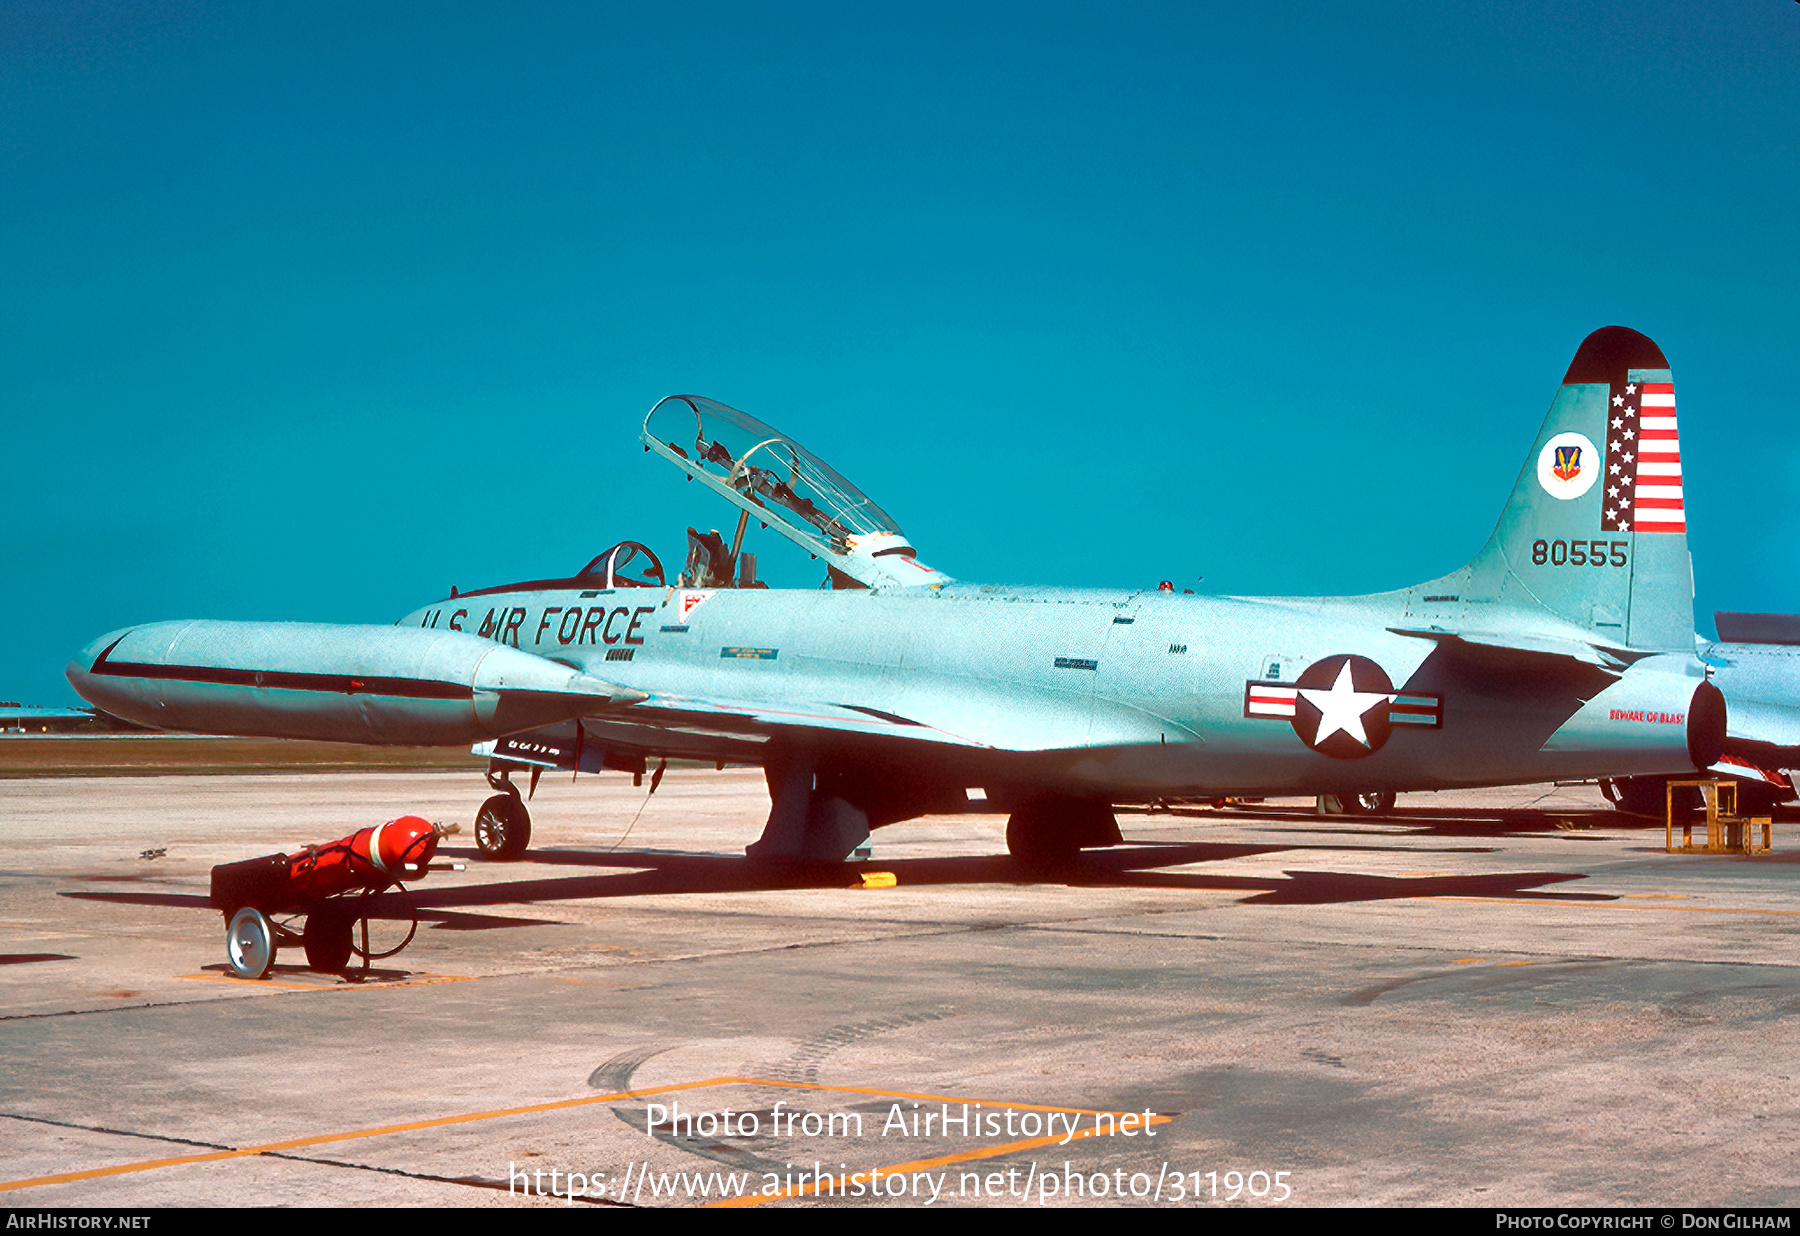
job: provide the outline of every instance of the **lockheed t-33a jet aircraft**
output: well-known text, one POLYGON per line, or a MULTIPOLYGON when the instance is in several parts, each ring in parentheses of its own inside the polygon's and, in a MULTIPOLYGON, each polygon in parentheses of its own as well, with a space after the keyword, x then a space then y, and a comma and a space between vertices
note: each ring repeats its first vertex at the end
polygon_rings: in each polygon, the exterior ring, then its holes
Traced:
POLYGON ((1579 346, 1489 541, 1466 567, 1417 586, 1370 596, 1255 598, 991 585, 958 581, 922 561, 893 518, 798 443, 750 416, 703 398, 676 395, 655 405, 642 425, 643 446, 740 509, 735 537, 689 530, 685 566, 675 579, 645 544, 622 541, 571 575, 450 594, 387 626, 164 621, 102 635, 67 668, 70 681, 98 707, 162 729, 395 744, 491 743, 493 795, 477 815, 477 843, 490 857, 517 858, 528 846, 529 816, 508 772, 543 768, 644 770, 646 760, 676 757, 755 763, 765 769, 772 805, 753 858, 842 860, 881 825, 958 807, 975 786, 1009 810, 1008 849, 1029 865, 1120 842, 1114 805, 1182 797, 1361 794, 1548 780, 1686 773, 1717 761, 1726 731, 1725 703, 1696 656, 1674 392, 1664 354, 1643 334, 1607 326, 1579 346), (767 589, 741 543, 748 520, 773 528, 827 564, 826 589, 767 589))

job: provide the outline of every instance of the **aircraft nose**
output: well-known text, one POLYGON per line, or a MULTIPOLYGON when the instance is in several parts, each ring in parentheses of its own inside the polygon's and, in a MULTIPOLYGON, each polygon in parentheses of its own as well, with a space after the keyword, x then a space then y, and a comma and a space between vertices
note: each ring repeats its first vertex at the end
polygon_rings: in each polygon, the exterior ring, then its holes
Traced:
POLYGON ((95 639, 83 647, 66 666, 65 675, 76 691, 92 704, 104 707, 107 701, 101 697, 111 694, 102 689, 103 678, 93 672, 93 667, 102 655, 132 633, 137 628, 126 628, 110 632, 95 639))

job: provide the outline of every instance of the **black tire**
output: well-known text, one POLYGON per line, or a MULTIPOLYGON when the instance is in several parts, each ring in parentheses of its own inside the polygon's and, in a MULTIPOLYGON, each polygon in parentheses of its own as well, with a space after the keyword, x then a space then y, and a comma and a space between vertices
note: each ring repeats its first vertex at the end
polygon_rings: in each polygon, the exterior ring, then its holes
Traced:
POLYGON ((1395 792, 1388 791, 1365 791, 1342 796, 1341 800, 1347 812, 1353 814, 1381 815, 1393 810, 1396 800, 1395 792))
POLYGON ((1015 861, 1031 872, 1054 872, 1072 864, 1082 849, 1118 845, 1121 840, 1112 806, 1104 801, 1049 797, 1025 803, 1010 815, 1006 831, 1008 849, 1015 861))
POLYGON ((1081 849, 1054 817, 1039 804, 1030 804, 1016 811, 1009 817, 1006 829, 1006 841, 1009 852, 1014 861, 1029 872, 1052 872, 1073 862, 1081 849))
POLYGON ((1757 780, 1742 779, 1737 782, 1737 810, 1739 815, 1748 816, 1769 815, 1791 796, 1782 789, 1757 780))
MULTIPOLYGON (((1666 785, 1669 778, 1653 777, 1613 779, 1613 785, 1616 796, 1613 800, 1616 809, 1622 813, 1651 818, 1663 818, 1667 809, 1666 785)), ((1677 808, 1682 808, 1693 791, 1688 791, 1678 797, 1677 808)))
POLYGON ((475 837, 477 848, 483 857, 499 861, 516 861, 525 855, 530 841, 530 816, 525 806, 515 794, 501 793, 488 798, 478 811, 475 822, 475 837))
POLYGON ((323 973, 341 973, 347 966, 353 950, 353 920, 335 909, 321 908, 308 914, 302 937, 303 946, 309 969, 323 973))

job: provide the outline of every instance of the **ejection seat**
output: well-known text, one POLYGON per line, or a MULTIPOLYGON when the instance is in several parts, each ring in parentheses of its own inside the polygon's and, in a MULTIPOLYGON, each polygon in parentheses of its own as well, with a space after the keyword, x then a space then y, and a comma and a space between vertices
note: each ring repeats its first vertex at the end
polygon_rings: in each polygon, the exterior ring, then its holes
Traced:
POLYGON ((727 548, 720 533, 715 530, 701 532, 690 526, 687 530, 688 552, 682 580, 694 586, 709 588, 726 588, 731 586, 735 573, 734 558, 727 548))

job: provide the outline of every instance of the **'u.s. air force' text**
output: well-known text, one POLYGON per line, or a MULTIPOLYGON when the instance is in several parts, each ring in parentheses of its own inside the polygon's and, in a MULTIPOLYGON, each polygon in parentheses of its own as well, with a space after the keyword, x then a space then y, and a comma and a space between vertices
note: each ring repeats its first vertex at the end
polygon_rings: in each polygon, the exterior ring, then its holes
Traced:
MULTIPOLYGON (((611 645, 643 645, 644 637, 638 633, 645 616, 656 612, 656 607, 550 606, 540 610, 532 643, 543 644, 552 635, 560 645, 600 644, 611 645)), ((527 626, 528 610, 523 607, 489 608, 472 634, 516 647, 520 646, 520 630, 527 626)), ((429 611, 419 625, 429 628, 443 627, 454 631, 465 632, 471 611, 460 608, 453 611, 445 622, 443 609, 429 611)))

